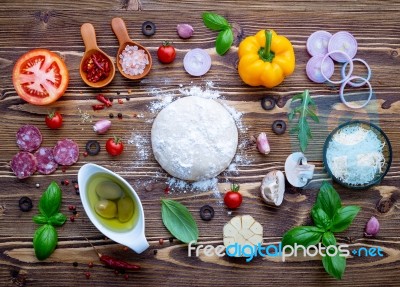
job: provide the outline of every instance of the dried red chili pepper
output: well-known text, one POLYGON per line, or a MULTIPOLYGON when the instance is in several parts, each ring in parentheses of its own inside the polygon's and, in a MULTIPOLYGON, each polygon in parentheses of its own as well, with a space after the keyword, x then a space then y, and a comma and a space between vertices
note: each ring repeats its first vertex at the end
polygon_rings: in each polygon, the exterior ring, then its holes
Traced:
POLYGON ((93 248, 99 257, 100 261, 106 265, 107 266, 112 268, 122 270, 120 269, 127 270, 137 270, 141 268, 139 265, 129 263, 125 261, 117 259, 107 255, 103 255, 96 250, 96 249, 89 240, 85 237, 85 238, 93 248))
POLYGON ((94 111, 98 110, 102 110, 106 107, 105 106, 104 104, 95 104, 97 105, 92 105, 92 107, 94 111))
POLYGON ((87 80, 94 83, 102 80, 107 78, 109 75, 111 69, 110 68, 110 61, 102 54, 98 52, 95 52, 85 60, 83 64, 82 69, 86 74, 86 76, 87 80))
POLYGON ((112 102, 102 94, 98 94, 96 97, 96 99, 100 102, 104 104, 108 107, 111 107, 112 106, 112 102))

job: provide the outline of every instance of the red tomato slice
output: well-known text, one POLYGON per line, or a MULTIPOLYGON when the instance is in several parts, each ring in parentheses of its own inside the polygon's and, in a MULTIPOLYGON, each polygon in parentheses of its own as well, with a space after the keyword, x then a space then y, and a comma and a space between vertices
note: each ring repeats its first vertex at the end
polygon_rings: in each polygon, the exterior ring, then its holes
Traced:
POLYGON ((13 70, 13 82, 15 89, 20 97, 31 104, 38 105, 47 105, 59 99, 64 93, 67 88, 69 80, 69 74, 66 66, 64 62, 57 54, 45 49, 34 49, 21 56, 16 63, 13 70))

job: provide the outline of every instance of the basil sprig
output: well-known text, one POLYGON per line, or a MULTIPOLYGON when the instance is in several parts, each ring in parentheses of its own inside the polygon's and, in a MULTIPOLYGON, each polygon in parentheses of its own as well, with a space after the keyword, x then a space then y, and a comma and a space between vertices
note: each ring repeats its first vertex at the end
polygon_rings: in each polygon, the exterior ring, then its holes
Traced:
POLYGON ((162 206, 161 209, 162 215, 162 219, 164 224, 171 234, 181 241, 185 243, 189 243, 192 241, 197 241, 199 234, 198 228, 196 223, 193 217, 189 211, 185 206, 178 202, 173 200, 166 199, 162 199, 161 202, 162 206))
MULTIPOLYGON (((314 205, 311 210, 311 216, 315 226, 301 226, 295 227, 285 233, 282 239, 282 246, 290 245, 292 246, 296 243, 305 247, 316 245, 320 242, 326 247, 337 244, 334 232, 341 232, 345 230, 349 227, 360 210, 359 206, 348 206, 342 207, 341 200, 335 189, 328 182, 323 182, 314 205)), ((338 253, 334 256, 330 256, 326 254, 322 258, 322 262, 326 272, 337 279, 341 279, 345 271, 346 265, 346 257, 342 256, 338 253)))
POLYGON ((233 42, 234 38, 233 34, 232 27, 224 17, 215 13, 207 12, 203 12, 202 17, 203 21, 206 27, 214 31, 220 31, 216 39, 216 43, 215 44, 217 53, 222 56, 229 50, 233 42))
POLYGON ((39 200, 39 210, 40 214, 34 216, 33 221, 38 224, 43 224, 35 232, 33 239, 33 245, 36 257, 40 260, 43 260, 49 257, 55 250, 58 240, 57 230, 53 226, 60 226, 64 224, 67 218, 65 215, 59 212, 61 204, 62 196, 61 190, 57 183, 53 181, 48 187, 39 200))

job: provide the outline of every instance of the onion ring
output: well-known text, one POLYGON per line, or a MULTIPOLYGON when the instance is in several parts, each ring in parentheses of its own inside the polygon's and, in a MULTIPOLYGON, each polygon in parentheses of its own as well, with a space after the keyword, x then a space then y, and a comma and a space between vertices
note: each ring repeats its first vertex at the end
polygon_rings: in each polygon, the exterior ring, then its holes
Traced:
POLYGON ((325 82, 325 79, 322 75, 321 70, 322 68, 324 69, 324 73, 327 78, 331 78, 334 72, 334 63, 332 59, 330 58, 325 59, 324 66, 322 67, 322 61, 324 57, 324 55, 318 55, 310 58, 306 66, 306 73, 309 79, 314 82, 317 83, 321 83, 325 82))
POLYGON ((349 55, 348 55, 344 52, 339 50, 335 50, 330 52, 329 52, 325 55, 323 59, 322 58, 321 66, 323 66, 326 59, 328 57, 335 53, 338 53, 343 55, 348 58, 347 59, 350 65, 349 67, 349 71, 346 77, 344 78, 340 81, 333 81, 328 78, 327 77, 324 73, 324 72, 321 68, 321 75, 329 82, 333 84, 340 84, 346 81, 350 78, 353 71, 353 64, 352 60, 349 55))
POLYGON ((322 30, 318 31, 316 31, 310 35, 307 41, 306 45, 308 53, 312 56, 322 55, 322 56, 328 53, 328 45, 329 41, 332 36, 332 34, 326 31, 322 30))
POLYGON ((186 72, 193 76, 201 76, 207 73, 209 70, 211 66, 211 58, 207 52, 203 49, 197 48, 195 48, 186 53, 186 54, 183 61, 186 72))
MULTIPOLYGON (((363 78, 364 80, 360 82, 354 82, 356 83, 349 81, 347 84, 353 87, 360 87, 364 85, 365 83, 365 81, 369 81, 371 77, 371 71, 370 67, 367 63, 367 62, 359 58, 355 58, 351 60, 353 61, 351 62, 356 62, 354 61, 360 62, 363 64, 364 64, 368 71, 368 74, 366 78, 363 78)), ((344 79, 345 76, 345 70, 348 64, 348 62, 345 62, 342 68, 341 73, 341 74, 344 79)))
POLYGON ((344 104, 348 107, 354 109, 359 109, 364 107, 368 104, 371 99, 372 95, 372 87, 369 81, 364 78, 357 76, 352 76, 342 83, 341 87, 339 92, 340 98, 343 104, 344 104), (363 104, 358 106, 352 105, 351 105, 345 100, 344 95, 344 90, 345 86, 351 81, 356 79, 361 79, 365 81, 365 84, 367 84, 369 88, 369 95, 367 99, 363 104))
MULTIPOLYGON (((335 51, 339 50, 345 53, 352 59, 356 55, 358 46, 357 42, 353 35, 348 32, 345 31, 341 31, 336 33, 330 38, 328 45, 328 52, 335 51)), ((339 55, 332 55, 331 58, 336 61, 342 63, 348 61, 343 57, 339 55)))

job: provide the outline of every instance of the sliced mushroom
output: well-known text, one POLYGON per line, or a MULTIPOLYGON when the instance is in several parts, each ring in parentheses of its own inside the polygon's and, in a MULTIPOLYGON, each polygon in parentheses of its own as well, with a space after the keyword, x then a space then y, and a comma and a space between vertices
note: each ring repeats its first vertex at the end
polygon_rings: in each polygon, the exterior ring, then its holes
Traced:
POLYGON ((288 156, 285 163, 285 171, 286 177, 288 181, 292 186, 297 187, 303 187, 308 184, 308 183, 313 177, 315 166, 307 163, 307 160, 303 153, 299 152, 295 152, 288 156))
POLYGON ((281 171, 277 170, 273 170, 266 175, 263 180, 260 189, 262 198, 266 203, 271 205, 280 206, 283 200, 285 189, 285 179, 284 175, 281 171))

